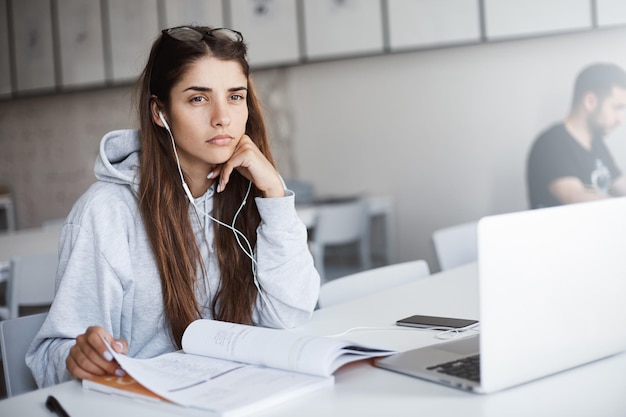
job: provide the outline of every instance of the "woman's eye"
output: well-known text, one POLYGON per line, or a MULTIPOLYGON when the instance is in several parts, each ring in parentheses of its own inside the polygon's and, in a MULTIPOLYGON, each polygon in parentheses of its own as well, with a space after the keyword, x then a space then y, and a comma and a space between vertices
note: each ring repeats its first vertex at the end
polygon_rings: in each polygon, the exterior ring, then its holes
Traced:
POLYGON ((198 97, 194 97, 190 100, 193 102, 200 102, 205 101, 205 98, 201 96, 196 96, 198 97))
POLYGON ((231 95, 231 100, 236 101, 243 100, 246 98, 242 95, 238 94, 235 94, 231 95))

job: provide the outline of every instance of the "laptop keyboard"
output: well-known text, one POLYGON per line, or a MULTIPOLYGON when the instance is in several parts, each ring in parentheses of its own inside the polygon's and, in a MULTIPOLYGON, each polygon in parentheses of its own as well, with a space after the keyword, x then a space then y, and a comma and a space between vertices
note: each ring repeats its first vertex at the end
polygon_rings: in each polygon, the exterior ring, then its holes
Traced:
POLYGON ((480 382, 480 355, 475 355, 429 367, 426 369, 453 376, 477 382, 480 382))

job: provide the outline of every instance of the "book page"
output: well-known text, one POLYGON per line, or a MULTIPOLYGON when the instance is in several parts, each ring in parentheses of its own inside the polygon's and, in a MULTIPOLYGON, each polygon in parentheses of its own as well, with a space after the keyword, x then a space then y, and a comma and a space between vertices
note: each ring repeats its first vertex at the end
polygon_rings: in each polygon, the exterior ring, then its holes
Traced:
POLYGON ((212 358, 186 354, 180 351, 169 353, 148 359, 135 359, 115 352, 114 357, 122 368, 136 380, 148 389, 164 397, 169 399, 167 393, 180 391, 191 386, 197 385, 213 379, 218 379, 229 372, 245 366, 245 364, 212 358))
POLYGON ((349 362, 370 357, 387 355, 393 352, 354 346, 354 350, 350 348, 353 343, 341 340, 298 333, 285 330, 273 329, 205 319, 200 319, 190 324, 185 331, 182 341, 183 350, 188 353, 238 361, 275 368, 322 376, 329 376, 340 366, 349 362))
POLYGON ((150 359, 141 359, 131 358, 116 352, 107 343, 107 347, 119 364, 132 378, 151 391, 164 398, 180 405, 218 412, 223 415, 245 415, 264 407, 272 405, 317 389, 333 385, 334 377, 320 377, 251 365, 180 352, 169 353, 150 359))
POLYGON ((223 415, 231 409, 242 415, 251 413, 258 414, 260 409, 270 406, 321 388, 332 386, 334 382, 334 377, 321 377, 250 365, 237 369, 222 376, 171 394, 169 398, 178 403, 191 407, 217 411, 223 415))

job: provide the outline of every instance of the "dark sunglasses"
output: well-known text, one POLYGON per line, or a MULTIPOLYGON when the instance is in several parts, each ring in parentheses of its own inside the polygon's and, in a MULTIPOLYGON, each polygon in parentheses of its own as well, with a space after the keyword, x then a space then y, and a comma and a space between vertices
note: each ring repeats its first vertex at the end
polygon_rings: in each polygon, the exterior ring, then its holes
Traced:
POLYGON ((240 32, 227 28, 216 28, 209 30, 202 30, 198 28, 185 26, 181 26, 162 30, 162 34, 167 35, 174 39, 181 41, 201 41, 206 36, 212 37, 223 40, 228 40, 236 42, 243 42, 243 37, 240 32))

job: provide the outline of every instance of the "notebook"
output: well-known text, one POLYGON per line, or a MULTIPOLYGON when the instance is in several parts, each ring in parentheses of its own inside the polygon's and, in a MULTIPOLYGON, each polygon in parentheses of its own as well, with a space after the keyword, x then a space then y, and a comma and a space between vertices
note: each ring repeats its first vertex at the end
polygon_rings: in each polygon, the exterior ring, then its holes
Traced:
POLYGON ((626 197, 485 217, 478 222, 478 269, 480 334, 396 354, 375 362, 379 367, 478 393, 490 393, 531 381, 609 356, 626 350, 626 334, 623 330, 626 316, 626 197), (474 375, 460 371, 456 359, 473 356, 480 369, 474 375))

